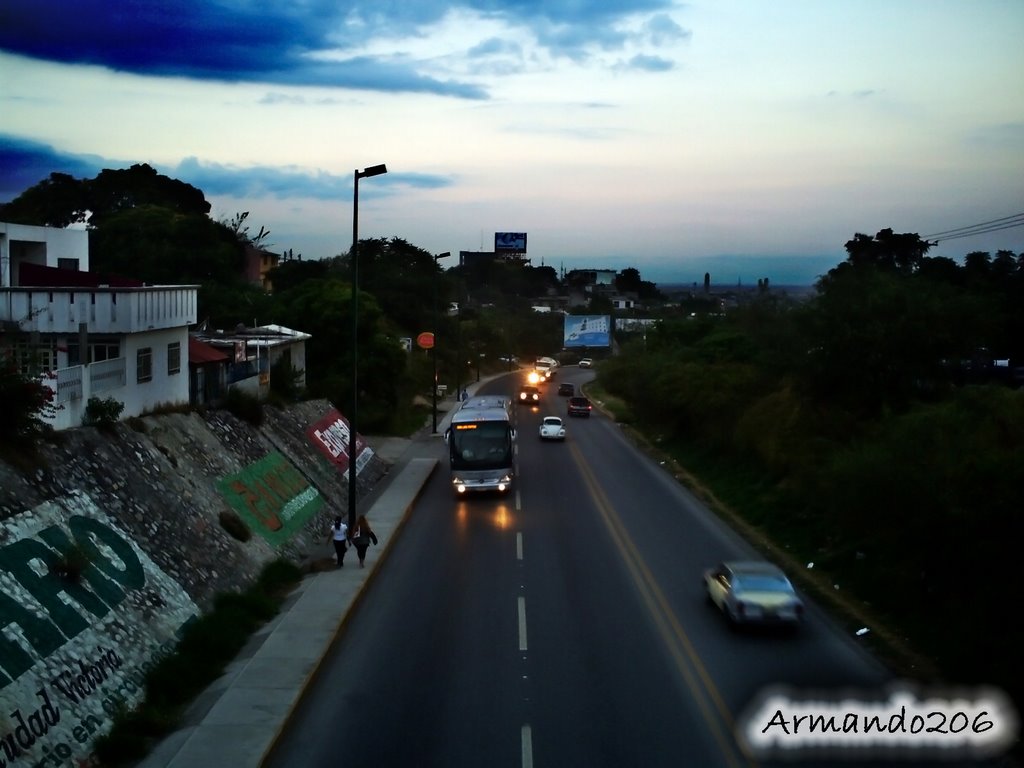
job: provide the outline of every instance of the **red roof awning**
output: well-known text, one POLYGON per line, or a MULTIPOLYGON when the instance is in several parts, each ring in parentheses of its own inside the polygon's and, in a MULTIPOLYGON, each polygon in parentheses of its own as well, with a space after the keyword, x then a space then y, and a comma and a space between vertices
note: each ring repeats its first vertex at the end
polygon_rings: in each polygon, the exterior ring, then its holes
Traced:
POLYGON ((189 365, 196 365, 208 363, 223 362, 230 360, 228 355, 214 347, 198 340, 190 336, 189 341, 189 365))

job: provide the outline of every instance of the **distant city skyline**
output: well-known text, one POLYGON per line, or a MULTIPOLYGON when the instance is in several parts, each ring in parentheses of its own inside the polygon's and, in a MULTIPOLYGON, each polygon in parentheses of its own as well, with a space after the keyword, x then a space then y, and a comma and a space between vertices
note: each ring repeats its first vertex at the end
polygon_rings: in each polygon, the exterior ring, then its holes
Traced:
MULTIPOLYGON (((203 190, 218 221, 247 210, 253 230, 269 229, 268 249, 318 260, 346 252, 351 244, 353 173, 384 162, 389 172, 360 183, 360 237, 397 237, 433 253, 490 249, 495 232, 527 232, 530 260, 559 268, 634 267, 651 282, 736 281, 808 284, 845 259, 844 244, 858 233, 873 235, 883 229, 929 235, 1024 212, 1024 2, 942 0, 779 0, 617 0, 413 3, 366 6, 352 2, 232 4, 215 0, 144 0, 125 7, 105 0, 11 0, 0 11, 0 201, 8 201, 57 171, 89 179, 101 170, 143 163, 203 190)), ((930 253, 961 260, 970 251, 1024 250, 1024 226, 940 242, 930 253)))

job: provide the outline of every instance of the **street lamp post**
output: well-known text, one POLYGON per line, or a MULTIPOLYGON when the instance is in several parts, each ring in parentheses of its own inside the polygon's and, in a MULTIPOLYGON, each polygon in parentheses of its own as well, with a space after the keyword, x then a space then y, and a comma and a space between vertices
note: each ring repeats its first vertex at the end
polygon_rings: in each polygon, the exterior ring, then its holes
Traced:
POLYGON ((352 400, 349 415, 348 485, 348 524, 350 533, 354 529, 356 517, 357 447, 358 361, 358 192, 360 178, 365 178, 387 173, 386 164, 374 165, 362 171, 355 170, 354 175, 352 267, 352 400))
POLYGON ((444 252, 433 257, 435 264, 433 278, 434 324, 434 344, 431 350, 431 354, 433 365, 432 410, 432 434, 438 433, 437 420, 437 389, 438 385, 437 381, 438 377, 437 370, 437 341, 438 311, 437 288, 437 262, 441 259, 450 256, 450 252, 444 252))

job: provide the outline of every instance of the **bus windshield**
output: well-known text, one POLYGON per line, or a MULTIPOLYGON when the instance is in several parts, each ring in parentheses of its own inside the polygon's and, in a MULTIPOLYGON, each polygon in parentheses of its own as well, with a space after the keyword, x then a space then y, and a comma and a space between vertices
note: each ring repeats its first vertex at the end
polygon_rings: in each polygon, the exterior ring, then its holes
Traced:
POLYGON ((509 422, 499 421, 479 421, 453 425, 449 442, 449 451, 452 468, 468 469, 495 469, 510 466, 512 445, 509 422))

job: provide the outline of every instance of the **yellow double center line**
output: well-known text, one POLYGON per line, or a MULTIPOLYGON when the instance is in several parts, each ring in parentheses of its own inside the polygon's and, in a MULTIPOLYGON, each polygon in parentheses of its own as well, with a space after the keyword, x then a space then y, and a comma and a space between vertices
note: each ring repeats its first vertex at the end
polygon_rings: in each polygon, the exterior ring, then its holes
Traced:
POLYGON ((615 511, 579 449, 570 443, 570 450, 600 514, 624 560, 677 668, 687 685, 723 755, 730 766, 756 765, 741 752, 733 737, 734 721, 719 692, 673 610, 644 561, 621 519, 615 511))

